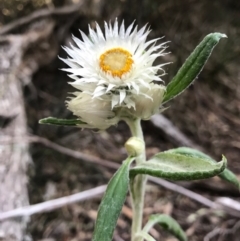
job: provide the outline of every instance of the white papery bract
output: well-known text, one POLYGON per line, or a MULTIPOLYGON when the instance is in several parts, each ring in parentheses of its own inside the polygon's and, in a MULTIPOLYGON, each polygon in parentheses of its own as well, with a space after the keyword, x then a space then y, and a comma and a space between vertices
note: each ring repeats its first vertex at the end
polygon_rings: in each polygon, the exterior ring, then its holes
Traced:
POLYGON ((81 125, 82 128, 89 128, 106 129, 112 125, 113 125, 117 124, 119 120, 118 118, 112 110, 111 112, 111 106, 109 101, 105 101, 101 99, 95 98, 91 98, 93 97, 89 94, 81 92, 76 92, 73 94, 77 97, 71 99, 70 101, 67 101, 68 108, 72 111, 74 115, 79 116, 83 122, 86 122, 86 125, 82 124, 81 125))
POLYGON ((165 86, 151 83, 150 86, 152 87, 149 89, 145 88, 147 87, 142 87, 141 92, 143 92, 146 94, 142 95, 138 95, 134 96, 135 100, 135 108, 130 108, 129 112, 134 116, 140 118, 144 120, 148 120, 153 115, 159 112, 159 108, 162 102, 164 94, 166 89, 165 86))
MULTIPOLYGON (((70 68, 63 69, 71 74, 68 75, 75 80, 71 85, 79 90, 78 96, 68 102, 68 107, 74 114, 79 116, 83 120, 87 118, 82 115, 87 113, 87 109, 83 113, 81 105, 86 104, 86 98, 82 98, 83 94, 87 94, 91 103, 88 104, 89 111, 93 111, 91 104, 100 101, 101 111, 103 111, 103 105, 105 108, 104 110, 107 114, 108 122, 112 119, 114 123, 118 118, 112 114, 120 113, 118 108, 126 108, 126 110, 134 110, 135 114, 140 118, 147 119, 153 114, 157 112, 162 100, 165 88, 161 83, 161 75, 165 74, 162 66, 166 64, 152 65, 156 58, 165 55, 165 43, 160 44, 156 44, 157 39, 146 41, 147 37, 150 32, 146 25, 138 31, 138 26, 134 27, 134 22, 125 30, 124 21, 119 27, 117 19, 113 25, 105 23, 105 30, 104 34, 96 22, 96 32, 89 25, 89 37, 81 31, 82 40, 73 37, 76 46, 66 47, 64 48, 70 57, 66 59, 62 59, 70 68), (153 80, 155 82, 159 81, 160 85, 153 84, 153 80)), ((97 119, 101 115, 100 119, 103 119, 100 111, 94 110, 97 119)))

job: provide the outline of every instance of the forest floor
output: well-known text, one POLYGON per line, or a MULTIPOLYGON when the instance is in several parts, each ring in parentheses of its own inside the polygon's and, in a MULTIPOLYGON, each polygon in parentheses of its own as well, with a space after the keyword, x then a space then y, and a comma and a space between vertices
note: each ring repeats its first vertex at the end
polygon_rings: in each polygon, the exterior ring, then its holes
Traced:
MULTIPOLYGON (((102 8, 102 15, 97 20, 102 24, 103 20, 113 19, 117 16, 128 24, 134 20, 141 26, 148 22, 152 29, 150 39, 165 35, 166 41, 170 39, 169 48, 170 54, 160 61, 174 63, 166 67, 167 76, 162 77, 167 84, 187 57, 204 36, 211 32, 222 32, 228 34, 228 39, 221 40, 195 84, 169 104, 163 114, 190 140, 215 159, 220 161, 223 153, 227 158, 229 168, 240 178, 240 81, 239 62, 240 50, 239 46, 240 38, 240 7, 235 0, 222 2, 218 1, 207 1, 185 0, 178 3, 174 1, 132 1, 116 1, 116 5, 105 4, 102 8), (133 7, 129 8, 131 2, 133 7)), ((70 81, 65 72, 58 70, 66 66, 56 57, 51 63, 39 69, 34 75, 31 83, 25 86, 24 91, 25 104, 30 134, 43 137, 62 146, 106 160, 120 164, 126 157, 124 143, 130 136, 129 130, 125 123, 121 122, 115 127, 111 127, 106 131, 98 133, 81 129, 39 125, 38 120, 45 117, 52 116, 60 118, 72 118, 71 113, 66 108, 64 103, 68 94, 74 90, 68 83, 70 81)), ((83 159, 77 159, 61 153, 39 143, 32 143, 30 150, 33 161, 29 169, 29 191, 30 203, 34 204, 90 189, 107 183, 116 170, 88 162, 83 159)), ((211 209, 190 198, 148 181, 145 199, 144 223, 150 214, 163 213, 171 215, 178 221, 189 237, 189 241, 240 241, 240 219, 223 211, 211 209)), ((51 212, 32 215, 29 229, 34 241, 90 241, 101 197, 69 205, 51 212)), ((219 197, 227 197, 240 201, 240 191, 216 177, 208 180, 189 182, 177 182, 177 184, 202 195, 210 200, 214 201, 219 197)), ((147 156, 150 157, 158 152, 177 147, 182 145, 156 126, 150 120, 142 123, 145 137, 147 156)), ((130 231, 132 212, 128 195, 114 235, 114 241, 130 241, 130 231)), ((91 15, 77 18, 73 23, 62 45, 67 45, 71 38, 70 32, 79 37, 78 29, 85 31, 88 23, 95 25, 91 15)), ((151 234, 158 240, 172 241, 177 240, 160 228, 155 226, 151 234)), ((64 52, 60 49, 59 56, 66 57, 64 52)))

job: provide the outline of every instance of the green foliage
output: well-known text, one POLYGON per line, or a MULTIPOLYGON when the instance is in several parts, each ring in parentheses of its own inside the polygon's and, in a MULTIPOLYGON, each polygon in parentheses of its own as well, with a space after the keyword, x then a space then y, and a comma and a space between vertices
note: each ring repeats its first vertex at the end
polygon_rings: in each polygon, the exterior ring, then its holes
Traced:
POLYGON ((219 41, 222 38, 227 36, 225 34, 217 33, 212 33, 208 35, 203 39, 203 40, 195 49, 187 59, 183 65, 179 70, 176 75, 167 86, 166 92, 163 101, 163 103, 165 103, 172 99, 184 91, 195 79, 199 74, 210 56, 213 49, 219 41))
POLYGON ((99 208, 92 241, 111 241, 116 224, 127 194, 129 181, 129 167, 134 158, 129 157, 118 170, 112 178, 108 184, 108 186, 100 205, 99 208))
POLYGON ((147 174, 153 176, 167 179, 172 180, 195 180, 209 178, 219 174, 225 169, 226 165, 226 159, 224 156, 222 161, 217 163, 205 158, 184 155, 176 153, 169 151, 159 153, 152 158, 148 161, 141 164, 135 167, 130 170, 130 177, 133 178, 138 174, 147 174))
POLYGON ((181 241, 187 241, 187 239, 186 235, 176 220, 169 216, 164 214, 157 214, 155 215, 151 215, 148 222, 147 223, 144 228, 143 231, 148 232, 154 225, 158 224, 180 240, 181 241))
POLYGON ((42 124, 46 124, 62 126, 76 126, 85 124, 87 123, 80 121, 82 120, 76 119, 60 119, 52 117, 49 117, 39 120, 39 123, 42 124))
MULTIPOLYGON (((216 163, 216 161, 209 156, 197 150, 191 148, 185 147, 182 147, 178 148, 167 151, 168 152, 179 154, 186 156, 201 158, 204 158, 211 161, 211 162, 216 163)), ((238 188, 240 188, 240 183, 235 174, 228 169, 226 168, 223 172, 219 174, 219 177, 226 181, 234 185, 238 188)))

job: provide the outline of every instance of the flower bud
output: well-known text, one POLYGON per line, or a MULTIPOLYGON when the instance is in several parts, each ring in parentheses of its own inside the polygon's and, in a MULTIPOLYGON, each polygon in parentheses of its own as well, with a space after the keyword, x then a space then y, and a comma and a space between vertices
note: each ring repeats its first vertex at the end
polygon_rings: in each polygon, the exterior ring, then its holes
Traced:
POLYGON ((112 112, 111 107, 111 102, 96 98, 92 98, 92 96, 86 93, 81 92, 80 92, 73 93, 77 96, 75 97, 74 97, 68 101, 67 102, 68 109, 72 111, 74 115, 78 116, 80 120, 87 123, 85 126, 81 125, 82 128, 94 128, 102 130, 106 129, 112 125, 114 125, 118 123, 119 119, 116 117, 114 112, 112 112))
POLYGON ((161 105, 166 88, 162 85, 152 84, 150 84, 150 89, 144 88, 146 90, 140 90, 146 95, 137 95, 135 98, 135 110, 131 109, 131 113, 135 116, 144 120, 147 120, 151 118, 151 116, 159 112, 159 109, 161 105))
POLYGON ((131 139, 130 137, 126 143, 125 142, 125 147, 127 152, 129 156, 131 156, 135 157, 140 155, 143 154, 143 153, 145 149, 145 144, 143 140, 137 137, 131 137, 131 139))

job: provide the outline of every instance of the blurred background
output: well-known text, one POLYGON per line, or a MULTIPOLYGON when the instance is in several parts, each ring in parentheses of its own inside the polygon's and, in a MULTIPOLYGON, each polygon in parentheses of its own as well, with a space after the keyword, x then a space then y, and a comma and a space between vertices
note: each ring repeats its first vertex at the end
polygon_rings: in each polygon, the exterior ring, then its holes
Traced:
MULTIPOLYGON (((173 62, 165 67, 167 75, 163 77, 166 84, 170 81, 184 61, 204 36, 212 32, 225 33, 229 38, 221 40, 195 83, 186 91, 168 104, 161 120, 168 128, 162 128, 152 120, 143 122, 143 128, 146 140, 148 156, 167 149, 185 145, 199 148, 217 160, 224 154, 228 160, 228 167, 240 177, 240 57, 240 2, 236 0, 184 0, 178 1, 168 0, 6 0, 0 0, 0 139, 0 147, 4 149, 3 145, 12 146, 13 140, 7 136, 14 136, 14 147, 21 145, 21 155, 12 156, 13 150, 2 151, 2 166, 11 164, 20 159, 17 170, 21 170, 21 175, 6 189, 6 171, 0 172, 2 183, 2 193, 11 193, 9 187, 18 183, 28 186, 14 197, 15 201, 22 195, 26 195, 20 203, 14 203, 12 208, 22 206, 28 203, 33 204, 83 191, 106 183, 113 174, 115 170, 64 154, 51 147, 50 142, 105 160, 120 164, 126 155, 123 145, 131 134, 124 122, 101 133, 73 128, 39 125, 38 120, 45 117, 72 118, 72 114, 65 108, 65 101, 68 95, 74 89, 68 84, 70 80, 65 72, 60 71, 65 65, 57 56, 65 58, 66 54, 61 47, 70 43, 72 34, 80 38, 79 29, 87 33, 88 23, 94 28, 96 20, 102 28, 105 21, 124 20, 126 26, 135 21, 139 28, 148 23, 152 30, 148 39, 164 36, 163 41, 169 41, 168 46, 169 55, 157 60, 159 63, 173 62), (6 164, 9 155, 14 159, 6 164), (181 138, 169 132, 175 131, 181 138)), ((152 213, 168 213, 179 221, 191 241, 210 240, 239 240, 239 229, 234 228, 239 219, 230 215, 213 211, 184 196, 168 190, 158 185, 149 183, 146 196, 145 220, 152 213), (222 229, 210 238, 207 234, 216 228, 222 229)), ((25 231, 31 240, 60 241, 90 241, 100 197, 88 201, 74 204, 50 212, 33 215, 25 231)), ((177 183, 212 200, 218 197, 227 196, 240 201, 239 193, 237 189, 224 183, 217 178, 189 183, 185 182, 177 183)), ((130 202, 128 198, 114 237, 115 241, 129 240, 131 217, 130 202)), ((171 236, 156 227, 152 234, 158 240, 176 240, 171 236), (162 231, 161 237, 157 231, 162 231)), ((15 178, 16 167, 11 175, 15 178)), ((2 211, 10 210, 3 207, 2 211)))

